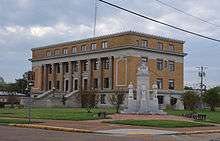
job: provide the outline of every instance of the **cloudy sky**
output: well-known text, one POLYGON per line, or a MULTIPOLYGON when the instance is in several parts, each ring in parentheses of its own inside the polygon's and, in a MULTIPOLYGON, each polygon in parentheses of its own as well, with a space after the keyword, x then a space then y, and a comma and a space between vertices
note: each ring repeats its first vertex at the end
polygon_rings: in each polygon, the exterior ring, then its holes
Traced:
MULTIPOLYGON (((0 0, 0 76, 3 76, 7 82, 13 82, 15 78, 21 77, 23 73, 31 68, 31 64, 28 60, 31 56, 31 48, 40 46, 90 37, 92 37, 92 32, 94 20, 94 0, 9 0, 0 0)), ((129 30, 144 32, 151 34, 159 35, 171 38, 175 38, 186 41, 185 46, 185 52, 189 54, 185 58, 185 82, 187 85, 196 86, 199 80, 196 67, 202 65, 208 67, 207 70, 206 83, 210 86, 212 86, 220 84, 220 43, 204 39, 181 32, 140 18, 108 6, 102 3, 98 3, 97 23, 96 34, 100 35, 129 30)), ((169 4, 182 10, 213 23, 213 24, 204 23, 192 17, 183 14, 161 4, 154 0, 106 0, 108 1, 148 16, 185 29, 200 33, 204 35, 219 39, 220 39, 220 11, 219 9, 220 5, 219 0, 160 0, 165 3, 169 4)))

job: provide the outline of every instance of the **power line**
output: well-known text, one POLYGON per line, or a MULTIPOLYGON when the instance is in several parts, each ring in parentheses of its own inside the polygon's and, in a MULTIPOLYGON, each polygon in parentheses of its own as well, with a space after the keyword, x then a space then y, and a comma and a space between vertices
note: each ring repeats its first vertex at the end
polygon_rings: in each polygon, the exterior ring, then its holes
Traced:
POLYGON ((159 0, 154 0, 157 2, 168 7, 173 9, 188 16, 192 17, 198 20, 203 22, 214 26, 219 28, 220 26, 216 24, 213 23, 201 18, 186 12, 177 8, 173 6, 163 2, 159 0))
POLYGON ((94 0, 94 19, 93 32, 93 37, 95 37, 96 33, 96 27, 97 13, 97 0, 94 0))
POLYGON ((198 33, 183 29, 179 27, 171 25, 172 24, 168 24, 164 22, 157 20, 154 19, 141 14, 135 12, 124 8, 108 2, 103 0, 98 0, 101 2, 111 6, 125 11, 134 15, 147 19, 160 24, 173 28, 177 30, 179 30, 187 33, 190 34, 194 35, 207 39, 218 42, 220 42, 220 40, 218 39, 212 38, 198 33))

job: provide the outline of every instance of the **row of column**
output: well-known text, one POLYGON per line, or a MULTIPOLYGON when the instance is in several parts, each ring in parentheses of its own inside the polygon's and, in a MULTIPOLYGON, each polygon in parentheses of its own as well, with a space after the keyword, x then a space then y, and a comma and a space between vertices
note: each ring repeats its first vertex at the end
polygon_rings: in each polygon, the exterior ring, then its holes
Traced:
MULTIPOLYGON (((48 71, 48 65, 51 65, 52 77, 51 84, 50 84, 52 88, 55 87, 56 89, 56 82, 59 81, 60 81, 60 89, 61 91, 65 91, 64 86, 65 82, 65 79, 68 79, 68 92, 74 91, 73 90, 73 64, 71 60, 70 62, 66 62, 69 66, 68 69, 69 69, 68 73, 65 73, 64 70, 64 64, 65 62, 59 63, 48 64, 44 64, 42 67, 43 72, 42 79, 43 87, 43 91, 45 91, 49 90, 48 71), (59 79, 57 79, 56 66, 56 64, 58 64, 60 69, 60 75, 59 79)), ((86 77, 87 75, 88 88, 86 89, 90 90, 92 87, 94 83, 93 82, 92 74, 93 70, 92 65, 92 60, 94 59, 89 59, 87 68, 85 73, 82 70, 82 62, 87 60, 79 60, 77 61, 78 65, 78 70, 76 73, 78 80, 79 90, 82 90, 83 81, 84 73, 86 77)), ((102 58, 97 58, 98 64, 97 69, 98 67, 98 89, 102 89, 103 80, 102 69, 102 58)), ((108 57, 109 61, 109 89, 113 89, 113 57, 108 57)))

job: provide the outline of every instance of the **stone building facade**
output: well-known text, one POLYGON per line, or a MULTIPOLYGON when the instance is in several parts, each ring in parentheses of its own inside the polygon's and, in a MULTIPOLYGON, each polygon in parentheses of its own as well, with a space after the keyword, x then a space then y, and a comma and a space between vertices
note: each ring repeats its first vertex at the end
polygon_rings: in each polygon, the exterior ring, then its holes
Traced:
POLYGON ((91 38, 68 42, 41 47, 32 49, 32 69, 34 73, 34 86, 32 90, 34 94, 41 94, 54 89, 68 94, 85 90, 98 90, 101 94, 101 104, 106 105, 106 95, 112 91, 119 88, 127 89, 127 88, 131 81, 136 88, 136 74, 139 63, 141 59, 146 59, 149 70, 150 78, 150 90, 155 83, 159 87, 158 96, 159 104, 164 106, 170 103, 171 96, 176 97, 180 97, 183 92, 184 72, 184 56, 186 55, 183 51, 183 47, 184 41, 156 36, 132 31, 118 33, 91 38))

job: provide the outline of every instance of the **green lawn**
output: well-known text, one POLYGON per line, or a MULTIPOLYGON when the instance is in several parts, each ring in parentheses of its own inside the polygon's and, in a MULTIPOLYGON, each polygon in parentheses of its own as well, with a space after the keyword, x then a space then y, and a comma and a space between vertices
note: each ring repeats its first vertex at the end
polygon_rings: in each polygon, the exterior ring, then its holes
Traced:
MULTIPOLYGON (((217 108, 215 112, 212 112, 208 109, 197 110, 196 112, 202 114, 206 114, 208 119, 204 122, 207 122, 216 123, 220 124, 220 108, 217 108)), ((170 115, 175 115, 179 116, 183 114, 192 113, 192 111, 184 110, 164 110, 170 115)))
POLYGON ((145 126, 156 127, 169 128, 186 127, 194 127, 207 126, 211 126, 205 123, 194 122, 182 121, 166 120, 115 120, 117 121, 113 121, 109 123, 116 124, 130 125, 141 126, 145 126))
POLYGON ((22 120, 18 119, 20 120, 16 119, 2 118, 0 118, 0 125, 4 125, 13 124, 27 124, 30 122, 27 120, 22 120))
MULTIPOLYGON (((32 111, 32 118, 35 119, 43 119, 62 120, 89 120, 98 119, 97 114, 99 112, 104 110, 99 108, 92 110, 92 113, 87 113, 86 109, 80 108, 33 108, 32 111)), ((4 109, 0 109, 0 117, 13 117, 17 118, 19 117, 23 118, 27 117, 28 109, 23 109, 25 108, 20 109, 2 108, 4 109)), ((109 113, 114 113, 114 109, 110 108, 106 109, 104 109, 109 113)))

